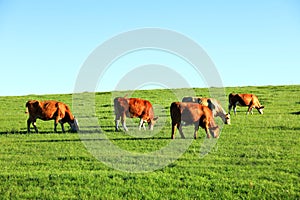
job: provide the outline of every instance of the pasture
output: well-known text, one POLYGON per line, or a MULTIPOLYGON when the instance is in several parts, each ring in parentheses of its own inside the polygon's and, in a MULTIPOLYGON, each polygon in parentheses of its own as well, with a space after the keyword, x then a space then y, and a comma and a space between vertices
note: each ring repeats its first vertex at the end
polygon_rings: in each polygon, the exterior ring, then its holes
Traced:
MULTIPOLYGON (((53 121, 36 121, 40 133, 26 134, 26 121, 29 116, 24 113, 26 100, 35 99, 40 100, 51 99, 65 102, 72 108, 72 95, 35 95, 8 97, 0 97, 0 199, 157 199, 300 199, 300 85, 284 86, 236 87, 225 88, 226 95, 232 92, 239 93, 253 93, 257 95, 261 103, 265 106, 264 115, 259 115, 257 110, 253 110, 254 114, 246 116, 247 107, 237 107, 237 116, 231 115, 231 125, 224 125, 220 137, 207 155, 200 157, 200 150, 205 139, 205 133, 203 129, 199 129, 197 140, 193 140, 193 126, 184 127, 184 133, 191 144, 174 162, 170 162, 164 167, 152 171, 135 173, 118 170, 105 164, 94 157, 86 143, 95 141, 98 146, 104 145, 105 140, 109 140, 116 146, 128 152, 139 153, 147 153, 158 150, 170 143, 171 131, 171 121, 169 115, 169 107, 172 102, 177 100, 171 90, 145 90, 131 92, 130 96, 148 99, 153 104, 155 113, 159 118, 153 132, 147 131, 138 131, 138 119, 127 120, 128 132, 115 132, 112 97, 113 93, 95 93, 95 117, 99 123, 99 127, 92 126, 81 116, 79 123, 83 134, 69 133, 62 134, 58 125, 58 133, 53 133, 53 121), (105 135, 106 139, 101 138, 105 135)), ((194 88, 196 96, 208 96, 208 91, 204 88, 194 88)), ((118 163, 118 156, 116 152, 108 153, 108 157, 118 163)), ((177 130, 175 141, 182 141, 177 130)), ((223 109, 228 110, 226 101, 223 109)), ((69 128, 66 123, 65 128, 69 128)))

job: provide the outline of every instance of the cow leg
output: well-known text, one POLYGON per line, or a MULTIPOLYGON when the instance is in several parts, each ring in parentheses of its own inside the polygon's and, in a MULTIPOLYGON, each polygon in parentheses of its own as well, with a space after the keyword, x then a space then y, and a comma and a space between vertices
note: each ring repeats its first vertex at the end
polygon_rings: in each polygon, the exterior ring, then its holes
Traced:
MULTIPOLYGON (((143 125, 142 125, 144 130, 146 130, 145 123, 148 121, 143 120, 143 125)), ((149 130, 151 128, 149 124, 149 130)))
POLYGON ((65 133, 64 126, 60 119, 59 118, 58 116, 54 121, 54 132, 57 133, 57 126, 59 122, 61 124, 62 132, 65 133))
POLYGON ((247 114, 246 112, 247 116, 251 111, 251 114, 253 114, 253 108, 254 107, 250 106, 248 108, 247 114))
POLYGON ((30 133, 30 128, 31 120, 29 118, 27 121, 27 133, 30 133))
POLYGON ((142 126, 144 129, 145 130, 146 130, 145 126, 144 121, 141 117, 140 120, 139 125, 139 129, 140 131, 142 126))
MULTIPOLYGON (((206 119, 204 122, 204 127, 206 134, 207 138, 210 138, 211 133, 210 132, 209 127, 209 123, 206 119)), ((202 125, 202 127, 203 127, 203 126, 202 125)))
POLYGON ((172 122, 172 130, 171 139, 175 139, 175 133, 177 128, 177 124, 173 124, 172 122))
POLYGON ((38 133, 38 129, 36 125, 36 119, 32 119, 30 117, 27 121, 27 132, 30 133, 30 124, 32 124, 34 128, 36 133, 38 133))
POLYGON ((180 123, 172 123, 172 130, 171 139, 175 139, 176 128, 177 130, 177 127, 181 136, 181 138, 183 138, 184 140, 185 137, 183 133, 182 128, 180 123))
POLYGON ((119 131, 119 126, 120 120, 115 120, 115 131, 119 131))
POLYGON ((63 123, 59 123, 61 124, 62 132, 65 133, 64 124, 63 123))
POLYGON ((233 107, 234 111, 235 116, 236 114, 236 107, 238 106, 234 105, 233 107))
POLYGON ((38 129, 36 125, 36 121, 33 121, 32 124, 34 128, 36 133, 38 133, 38 129))
POLYGON ((54 124, 54 132, 57 133, 57 125, 58 123, 55 119, 54 124))
POLYGON ((34 128, 36 133, 38 133, 38 129, 36 125, 36 124, 35 120, 33 123, 32 121, 32 124, 34 128))
POLYGON ((128 132, 128 129, 126 125, 126 117, 124 113, 122 117, 121 118, 122 126, 126 132, 127 130, 128 132))
POLYGON ((197 135, 199 128, 199 124, 197 122, 195 125, 194 138, 195 139, 197 139, 197 135))
POLYGON ((127 128, 125 120, 122 120, 122 126, 126 132, 127 130, 128 132, 128 128, 127 128))
POLYGON ((210 139, 210 132, 208 128, 209 127, 205 127, 205 131, 208 139, 209 137, 210 139))
POLYGON ((181 123, 178 123, 177 126, 182 139, 185 139, 185 137, 182 130, 182 126, 181 123))
POLYGON ((115 122, 115 131, 119 131, 119 127, 120 119, 121 116, 120 115, 116 115, 115 122))

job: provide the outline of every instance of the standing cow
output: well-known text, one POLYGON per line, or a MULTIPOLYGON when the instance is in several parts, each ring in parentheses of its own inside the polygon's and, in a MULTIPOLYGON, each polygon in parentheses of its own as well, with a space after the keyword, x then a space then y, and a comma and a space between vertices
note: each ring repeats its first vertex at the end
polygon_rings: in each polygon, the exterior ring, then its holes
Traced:
POLYGON ((225 112, 225 111, 221 105, 219 101, 213 98, 195 97, 183 97, 182 102, 192 102, 201 104, 210 108, 213 113, 214 117, 220 117, 222 120, 224 124, 230 124, 230 114, 225 112))
POLYGON ((72 114, 68 106, 64 103, 52 100, 44 101, 31 100, 26 103, 26 113, 29 113, 29 117, 27 121, 27 128, 28 134, 30 131, 30 124, 32 123, 36 133, 38 133, 38 129, 36 125, 36 120, 39 119, 46 121, 47 120, 54 120, 54 132, 58 132, 56 128, 59 122, 61 124, 62 132, 65 132, 64 127, 64 123, 68 123, 71 127, 71 131, 75 132, 79 131, 78 123, 74 116, 72 114))
POLYGON ((191 125, 193 124, 195 126, 194 137, 196 140, 199 127, 199 126, 203 128, 206 132, 207 138, 210 138, 210 134, 211 135, 216 138, 220 137, 219 136, 219 128, 216 124, 213 117, 212 111, 206 106, 204 106, 198 103, 182 102, 173 102, 170 107, 170 111, 172 123, 172 132, 171 139, 175 139, 175 132, 177 127, 182 138, 185 138, 184 134, 183 134, 181 122, 185 122, 185 125, 191 125))
POLYGON ((126 117, 133 118, 140 118, 139 127, 140 131, 142 126, 145 130, 146 129, 144 123, 147 122, 150 130, 153 130, 154 125, 158 117, 154 117, 154 113, 152 105, 148 100, 144 100, 139 98, 132 98, 118 97, 114 99, 115 121, 115 130, 119 132, 119 123, 121 118, 122 127, 123 127, 125 131, 129 131, 126 125, 126 117))
POLYGON ((236 114, 236 107, 237 105, 242 106, 248 106, 247 115, 248 115, 250 111, 252 115, 253 113, 253 108, 256 108, 260 114, 264 114, 263 113, 264 106, 261 105, 256 95, 252 94, 236 94, 233 93, 229 94, 229 104, 228 108, 229 110, 228 112, 229 114, 233 106, 235 116, 236 114))

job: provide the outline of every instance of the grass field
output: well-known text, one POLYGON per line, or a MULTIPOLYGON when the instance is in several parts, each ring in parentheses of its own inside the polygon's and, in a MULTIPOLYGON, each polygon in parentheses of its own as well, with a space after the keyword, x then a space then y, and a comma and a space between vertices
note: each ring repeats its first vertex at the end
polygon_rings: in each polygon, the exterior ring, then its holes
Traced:
MULTIPOLYGON (((65 102, 72 107, 72 95, 33 95, 13 97, 0 97, 0 199, 154 199, 300 199, 300 85, 294 85, 289 86, 272 86, 224 88, 227 95, 231 92, 242 93, 253 93, 257 95, 261 103, 265 106, 264 115, 259 115, 255 109, 253 115, 245 115, 247 108, 238 106, 237 116, 231 115, 231 125, 224 125, 220 137, 211 148, 206 156, 200 156, 200 151, 205 143, 205 132, 201 129, 198 134, 199 138, 193 141, 193 126, 183 127, 187 139, 181 140, 178 131, 175 139, 179 146, 178 151, 186 141, 190 142, 188 148, 173 161, 169 154, 161 158, 167 165, 148 172, 137 172, 141 169, 146 169, 150 166, 137 166, 130 161, 130 166, 122 166, 123 158, 117 151, 110 152, 106 147, 107 141, 120 149, 133 155, 149 154, 171 144, 171 129, 169 113, 169 107, 172 101, 177 100, 171 90, 151 90, 130 92, 130 96, 145 98, 151 101, 154 105, 156 115, 160 117, 153 132, 145 131, 137 131, 138 120, 133 119, 127 121, 129 132, 115 132, 112 102, 113 93, 95 93, 95 114, 92 118, 99 122, 99 126, 89 125, 90 117, 79 116, 79 122, 82 132, 78 134, 72 133, 53 133, 53 121, 37 121, 40 134, 26 134, 26 121, 28 117, 24 112, 26 101, 30 99, 53 99, 65 102), (93 146, 97 150, 102 149, 105 158, 115 162, 115 166, 106 163, 93 152, 93 146)), ((195 93, 199 96, 208 96, 208 90, 196 88, 195 93)), ((160 165, 153 160, 153 166, 160 165)))

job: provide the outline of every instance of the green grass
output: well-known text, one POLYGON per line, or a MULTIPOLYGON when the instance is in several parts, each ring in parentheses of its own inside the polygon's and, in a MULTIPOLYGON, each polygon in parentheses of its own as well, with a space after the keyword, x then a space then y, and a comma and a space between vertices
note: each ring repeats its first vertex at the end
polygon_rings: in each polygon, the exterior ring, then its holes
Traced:
MULTIPOLYGON (((186 140, 191 142, 190 146, 176 160, 161 168, 145 173, 138 173, 121 171, 107 165, 99 160, 92 154, 102 149, 106 150, 107 140, 122 150, 134 155, 146 154, 157 151, 170 144, 171 130, 169 112, 169 105, 178 99, 172 90, 132 91, 127 92, 131 96, 144 98, 150 100, 154 105, 156 115, 160 117, 153 132, 145 131, 137 132, 138 120, 132 119, 127 121, 129 133, 119 132, 114 132, 114 119, 112 98, 117 95, 113 93, 96 93, 95 119, 100 123, 98 127, 90 126, 88 117, 78 116, 80 125, 83 130, 82 134, 66 133, 53 133, 53 121, 36 121, 41 134, 26 134, 26 121, 28 116, 24 113, 26 101, 30 99, 53 99, 65 102, 72 106, 72 95, 35 95, 12 97, 0 97, 0 199, 143 199, 300 199, 300 126, 299 122, 300 114, 300 85, 286 86, 243 87, 225 88, 227 96, 230 92, 243 93, 253 93, 257 95, 261 103, 265 106, 264 115, 259 115, 255 109, 254 114, 246 116, 247 107, 237 107, 237 116, 231 115, 231 125, 223 126, 220 138, 205 157, 200 157, 200 149, 204 147, 205 135, 204 130, 199 130, 198 139, 193 141, 193 126, 184 127, 184 133, 188 139, 182 140, 177 132, 176 139, 179 153, 186 140), (95 152, 89 147, 90 143, 95 152)), ((103 152, 104 158, 114 162, 120 167, 127 167, 133 171, 138 168, 116 152, 107 150, 103 152)), ((208 96, 208 89, 194 89, 197 96, 208 96)), ((171 161, 176 152, 162 156, 162 161, 166 162, 171 161)), ((160 165, 153 159, 153 166, 160 165)))

